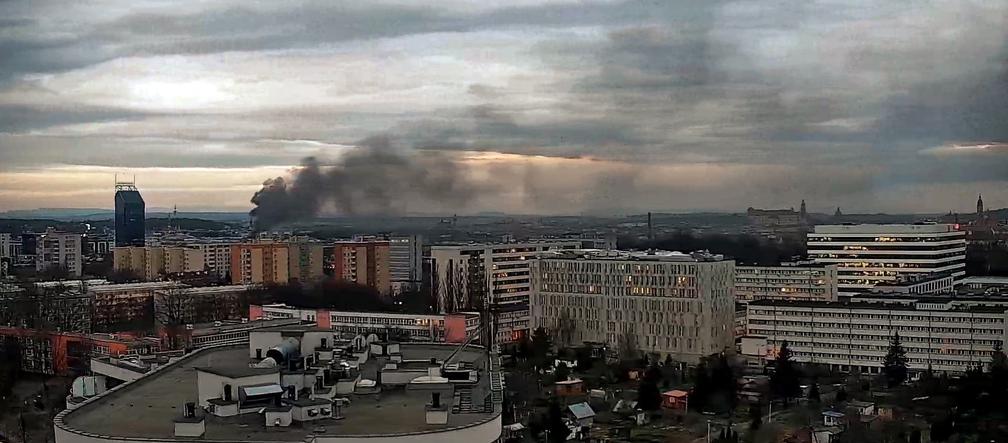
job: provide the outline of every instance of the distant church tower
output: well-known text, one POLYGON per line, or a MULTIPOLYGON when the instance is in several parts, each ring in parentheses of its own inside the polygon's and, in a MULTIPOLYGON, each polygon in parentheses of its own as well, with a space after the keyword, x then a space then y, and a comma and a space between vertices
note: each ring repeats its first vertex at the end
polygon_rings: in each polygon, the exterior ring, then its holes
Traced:
POLYGON ((977 207, 977 216, 981 218, 984 214, 984 207, 982 198, 982 194, 978 196, 977 207))
POLYGON ((843 215, 839 206, 837 208, 834 214, 834 217, 838 218, 842 216, 843 215))
POLYGON ((806 203, 804 199, 801 201, 800 210, 800 219, 803 221, 807 219, 807 212, 806 203))

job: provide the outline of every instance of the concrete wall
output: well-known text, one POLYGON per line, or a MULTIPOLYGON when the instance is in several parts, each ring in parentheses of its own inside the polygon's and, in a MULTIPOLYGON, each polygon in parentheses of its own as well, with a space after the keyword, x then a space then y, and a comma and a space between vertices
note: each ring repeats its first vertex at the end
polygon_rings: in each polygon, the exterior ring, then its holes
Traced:
POLYGON ((418 377, 427 375, 428 373, 427 369, 407 370, 398 369, 398 370, 381 371, 381 385, 403 385, 407 384, 414 379, 418 377))
POLYGON ((125 382, 135 380, 143 376, 144 374, 140 373, 113 365, 97 359, 92 359, 90 367, 94 373, 99 374, 125 382))
POLYGON ((223 398, 224 392, 224 386, 229 383, 232 387, 232 400, 237 401, 238 395, 239 387, 260 384, 274 383, 279 384, 280 380, 279 372, 268 374, 245 377, 233 379, 202 371, 197 371, 198 402, 200 406, 209 407, 208 399, 219 398, 223 398))
MULTIPOLYGON (((501 416, 497 415, 485 422, 470 426, 451 429, 438 432, 424 432, 388 435, 328 436, 319 436, 315 438, 313 443, 485 443, 495 442, 500 438, 502 430, 501 416)), ((55 443, 135 443, 170 442, 186 441, 182 439, 173 439, 155 440, 139 438, 117 438, 109 436, 76 432, 60 426, 55 426, 55 443)), ((248 442, 248 440, 241 440, 235 438, 234 442, 248 442)), ((418 411, 417 414, 424 414, 424 411, 418 411)))
POLYGON ((249 357, 254 359, 256 356, 256 350, 261 348, 261 358, 265 358, 267 351, 280 343, 283 339, 280 332, 264 331, 250 331, 249 336, 249 357))

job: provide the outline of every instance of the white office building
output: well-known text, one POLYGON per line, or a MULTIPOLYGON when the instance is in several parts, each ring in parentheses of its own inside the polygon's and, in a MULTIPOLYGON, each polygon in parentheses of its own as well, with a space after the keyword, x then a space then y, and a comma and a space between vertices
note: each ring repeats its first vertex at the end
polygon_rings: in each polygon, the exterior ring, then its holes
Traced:
POLYGON ((955 229, 954 225, 944 224, 861 224, 857 225, 820 225, 807 235, 808 257, 818 263, 837 265, 840 295, 851 295, 868 290, 881 282, 893 282, 923 274, 950 274, 957 280, 965 274, 966 241, 964 233, 955 229))
POLYGON ((800 300, 815 300, 836 301, 838 293, 837 265, 787 265, 783 266, 735 266, 735 293, 737 301, 744 303, 754 300, 769 299, 800 300))
POLYGON ((924 371, 930 365, 934 371, 960 373, 972 366, 989 364, 994 345, 1007 339, 1008 300, 1001 298, 955 298, 932 296, 908 296, 900 294, 874 294, 854 297, 845 302, 821 302, 766 300, 753 301, 747 305, 747 336, 742 338, 742 354, 773 359, 785 340, 796 361, 826 365, 841 371, 854 370, 879 374, 893 336, 899 333, 902 347, 907 351, 908 367, 914 371, 924 371))
POLYGON ((538 253, 555 250, 576 249, 580 248, 580 241, 545 241, 540 242, 453 245, 449 246, 432 246, 430 253, 432 260, 432 288, 442 312, 449 312, 479 310, 484 303, 491 303, 496 319, 493 328, 496 343, 514 343, 529 332, 529 297, 531 286, 529 263, 538 253))
POLYGON ((36 235, 36 245, 37 251, 35 265, 37 272, 52 268, 63 269, 72 277, 79 277, 82 273, 82 234, 54 231, 50 230, 45 233, 36 235))
POLYGON ((640 351, 662 355, 670 355, 677 360, 694 361, 733 346, 734 324, 734 262, 708 253, 687 254, 662 251, 652 253, 615 251, 581 250, 541 254, 532 265, 533 287, 531 299, 532 327, 542 327, 552 331, 567 346, 588 342, 605 342, 615 349, 622 343, 633 342, 640 351))

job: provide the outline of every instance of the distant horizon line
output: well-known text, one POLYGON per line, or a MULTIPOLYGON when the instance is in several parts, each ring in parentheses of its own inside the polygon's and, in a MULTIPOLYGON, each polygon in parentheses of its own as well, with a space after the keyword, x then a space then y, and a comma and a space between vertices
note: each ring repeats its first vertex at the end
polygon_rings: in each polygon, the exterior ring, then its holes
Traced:
MULTIPOLYGON (((599 211, 599 212, 586 211, 579 213, 553 214, 519 213, 512 213, 497 211, 484 211, 472 213, 426 213, 380 214, 328 215, 318 215, 315 219, 359 217, 450 217, 454 216, 465 217, 506 216, 541 217, 615 217, 641 216, 649 214, 658 215, 689 215, 702 214, 745 215, 749 207, 738 211, 726 210, 696 209, 676 210, 658 210, 634 212, 599 211)), ((97 215, 107 212, 114 212, 114 208, 74 207, 41 207, 30 209, 13 209, 0 211, 0 216, 9 214, 51 212, 79 212, 78 216, 97 215)), ((174 212, 190 214, 215 213, 249 215, 249 211, 220 209, 208 209, 178 210, 171 208, 156 207, 145 210, 149 213, 169 213, 174 212)), ((862 215, 921 216, 947 216, 949 212, 850 212, 841 214, 845 216, 862 215)), ((808 214, 833 217, 834 213, 809 211, 808 214)), ((955 215, 976 215, 975 211, 969 212, 950 212, 955 215)), ((761 210, 785 210, 794 208, 753 208, 761 210)), ((999 212, 1008 208, 991 208, 984 212, 999 212)))

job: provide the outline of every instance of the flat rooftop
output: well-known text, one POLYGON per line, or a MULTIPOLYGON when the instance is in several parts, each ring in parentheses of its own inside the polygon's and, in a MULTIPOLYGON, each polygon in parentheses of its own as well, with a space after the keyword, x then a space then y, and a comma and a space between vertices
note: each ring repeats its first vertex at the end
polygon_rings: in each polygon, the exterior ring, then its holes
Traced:
POLYGON ((903 293, 890 295, 886 297, 867 295, 851 297, 849 300, 839 301, 785 300, 765 299, 750 301, 746 306, 753 307, 809 308, 820 309, 865 309, 885 311, 916 311, 949 312, 1000 313, 1008 311, 1008 300, 1002 299, 976 297, 972 298, 959 297, 916 295, 909 296, 903 293), (935 305, 947 305, 948 309, 926 306, 924 304, 935 305))
POLYGON ((707 262, 724 261, 724 255, 714 254, 704 251, 699 251, 691 253, 685 253, 677 251, 654 250, 647 251, 606 250, 594 249, 576 249, 572 250, 558 250, 538 253, 538 257, 545 259, 572 260, 600 260, 623 261, 650 261, 673 262, 707 262))
POLYGON ((956 230, 954 224, 917 223, 913 224, 852 224, 830 225, 815 225, 813 234, 914 234, 933 233, 961 233, 962 236, 966 234, 956 230))
POLYGON ((183 288, 187 286, 176 282, 149 282, 101 285, 94 287, 90 287, 88 291, 95 292, 110 292, 134 290, 139 290, 158 289, 174 287, 183 288))
MULTIPOLYGON (((181 417, 184 403, 197 400, 196 368, 213 368, 218 371, 247 371, 249 361, 247 344, 198 351, 171 365, 111 391, 76 409, 61 413, 56 420, 58 424, 62 418, 63 426, 79 432, 114 437, 161 439, 174 440, 174 419, 181 417)), ((324 419, 301 424, 297 422, 287 428, 266 428, 263 415, 252 413, 224 418, 206 414, 204 440, 247 441, 304 441, 310 435, 380 435, 427 432, 478 424, 500 415, 500 405, 495 405, 493 413, 456 413, 450 411, 447 425, 430 425, 426 423, 425 408, 429 400, 429 391, 386 388, 380 394, 350 395, 351 405, 343 410, 343 419, 324 419)), ((455 345, 421 344, 404 344, 400 347, 404 359, 447 358, 455 349, 455 345)), ((480 381, 471 389, 474 404, 490 394, 490 376, 481 370, 480 381)), ((479 368, 486 363, 486 356, 480 348, 461 351, 454 361, 471 361, 479 368)), ((372 357, 361 368, 362 378, 374 380, 380 362, 372 357)), ((446 399, 450 404, 452 396, 446 399)))

